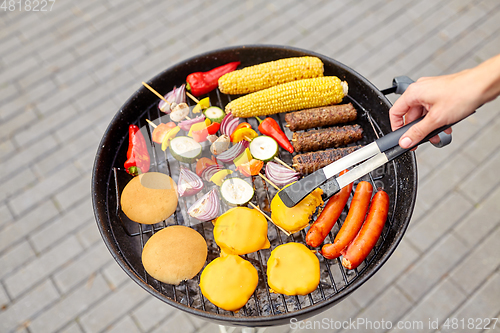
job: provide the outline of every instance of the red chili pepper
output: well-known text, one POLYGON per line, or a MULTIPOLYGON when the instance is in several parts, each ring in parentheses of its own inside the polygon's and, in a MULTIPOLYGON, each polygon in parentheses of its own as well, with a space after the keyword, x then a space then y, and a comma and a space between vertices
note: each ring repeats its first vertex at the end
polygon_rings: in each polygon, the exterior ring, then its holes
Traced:
POLYGON ((207 127, 208 134, 211 135, 216 134, 220 127, 220 123, 217 123, 215 122, 213 123, 207 127))
POLYGON ((136 176, 140 173, 144 173, 148 172, 150 165, 150 157, 147 148, 146 142, 138 126, 134 125, 129 125, 129 145, 127 153, 127 159, 124 164, 126 170, 130 175, 136 176))
POLYGON ((290 142, 283 131, 281 129, 279 125, 273 118, 269 117, 262 121, 260 118, 256 117, 259 122, 258 129, 262 134, 267 135, 275 139, 280 146, 291 153, 293 153, 294 149, 290 142))
POLYGON ((188 75, 186 79, 187 85, 187 89, 191 91, 194 96, 199 96, 207 93, 217 88, 218 84, 218 79, 223 75, 230 72, 234 71, 241 62, 232 62, 218 67, 206 72, 196 72, 188 75))

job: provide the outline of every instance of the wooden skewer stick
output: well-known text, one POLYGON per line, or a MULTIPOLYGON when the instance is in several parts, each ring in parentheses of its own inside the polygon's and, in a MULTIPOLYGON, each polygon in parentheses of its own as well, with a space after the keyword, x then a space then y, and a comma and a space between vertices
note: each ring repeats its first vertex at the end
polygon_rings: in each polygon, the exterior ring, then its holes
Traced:
MULTIPOLYGON (((170 106, 171 106, 171 104, 165 97, 160 94, 154 89, 146 83, 144 82, 142 82, 143 85, 153 93, 165 102, 170 106)), ((185 118, 189 120, 191 119, 190 117, 186 116, 185 118)))
POLYGON ((265 176, 260 173, 258 175, 263 179, 269 183, 271 185, 277 190, 279 191, 280 189, 277 185, 272 182, 265 176))
POLYGON ((153 93, 169 105, 171 105, 171 104, 165 97, 160 94, 154 89, 146 83, 144 82, 142 82, 143 85, 153 93))
POLYGON ((275 160, 284 166, 293 171, 295 171, 295 170, 283 161, 278 158, 279 157, 274 157, 275 160))
POLYGON ((157 125, 153 123, 153 122, 148 119, 145 120, 148 122, 149 126, 150 125, 154 128, 158 127, 157 126, 157 125))
POLYGON ((268 215, 263 212, 262 211, 260 208, 253 204, 254 203, 249 202, 249 205, 253 207, 253 208, 257 210, 261 213, 272 223, 277 227, 284 233, 288 236, 292 235, 287 231, 285 230, 281 227, 276 224, 268 215))
POLYGON ((186 95, 191 98, 194 102, 198 104, 200 101, 190 93, 186 90, 186 95))

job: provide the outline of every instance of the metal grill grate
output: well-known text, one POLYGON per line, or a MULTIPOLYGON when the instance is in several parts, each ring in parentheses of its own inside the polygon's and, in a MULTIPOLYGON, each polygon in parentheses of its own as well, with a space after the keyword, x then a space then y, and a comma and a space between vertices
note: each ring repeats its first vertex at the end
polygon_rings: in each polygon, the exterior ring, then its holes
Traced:
MULTIPOLYGON (((341 264, 340 258, 328 260, 320 256, 321 280, 317 290, 306 296, 287 296, 279 294, 271 294, 267 285, 266 264, 272 250, 277 246, 291 241, 305 243, 306 229, 288 237, 275 226, 269 223, 268 237, 272 248, 242 256, 251 262, 259 273, 259 285, 249 301, 237 314, 217 308, 203 296, 199 287, 199 274, 193 279, 176 286, 161 283, 150 277, 136 260, 129 258, 129 264, 144 282, 170 300, 191 308, 214 314, 238 317, 271 316, 297 311, 334 297, 351 285, 368 266, 379 251, 394 223, 394 211, 397 204, 398 192, 395 162, 390 162, 389 167, 385 166, 372 172, 363 179, 371 182, 374 188, 383 188, 389 193, 391 200, 391 208, 388 220, 378 243, 364 263, 354 270, 347 270, 341 264)), ((112 223, 119 223, 130 240, 130 246, 134 247, 139 256, 146 241, 157 231, 169 225, 180 224, 191 226, 206 239, 208 247, 208 256, 207 263, 216 258, 220 252, 213 238, 211 222, 192 224, 192 218, 186 214, 187 208, 200 196, 207 192, 204 190, 192 198, 180 198, 176 212, 167 220, 152 226, 139 224, 131 221, 121 212, 119 195, 129 176, 118 165, 116 158, 112 174, 109 189, 110 202, 114 201, 114 205, 108 205, 108 213, 112 223)), ((383 135, 382 131, 369 112, 348 95, 345 102, 352 102, 358 111, 358 121, 364 129, 363 145, 383 135)), ((157 145, 152 144, 151 148, 152 164, 151 171, 157 171, 166 173, 177 179, 180 163, 165 152, 161 151, 157 145)), ((252 202, 268 214, 271 200, 277 191, 258 176, 253 176, 251 179, 255 192, 252 202)), ((159 123, 162 116, 155 103, 140 115, 135 123, 138 127, 147 129, 146 138, 151 137, 151 130, 145 119, 149 119, 159 123)), ((217 91, 210 94, 211 103, 222 108, 229 102, 229 97, 217 91)), ((332 242, 347 214, 348 208, 347 207, 325 241, 332 242)), ((280 148, 279 158, 291 164, 291 156, 280 148)), ((284 115, 273 116, 287 133, 288 129, 284 125, 284 115)), ((258 122, 254 119, 243 119, 256 128, 258 122)), ((126 145, 126 137, 122 143, 122 151, 126 145)), ((230 208, 222 204, 222 212, 230 208)), ((194 165, 184 165, 194 171, 194 165)), ((348 207, 353 195, 351 192, 348 207)), ((187 104, 194 104, 190 100, 187 104)))

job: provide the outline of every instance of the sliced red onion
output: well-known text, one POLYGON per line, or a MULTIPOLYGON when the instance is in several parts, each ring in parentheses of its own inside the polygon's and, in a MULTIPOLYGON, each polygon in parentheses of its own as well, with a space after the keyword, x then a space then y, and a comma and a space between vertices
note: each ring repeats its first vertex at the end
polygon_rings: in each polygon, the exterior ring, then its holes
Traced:
MULTIPOLYGON (((170 103, 180 104, 181 103, 186 103, 186 90, 185 83, 178 88, 174 87, 173 90, 168 93, 164 96, 166 100, 170 103)), ((163 100, 161 100, 158 105, 158 108, 162 111, 168 114, 171 112, 170 105, 168 104, 163 100)))
POLYGON ((209 182, 212 176, 219 171, 224 169, 224 166, 220 165, 221 164, 217 164, 215 165, 210 165, 205 168, 201 173, 201 178, 206 181, 209 182))
POLYGON ((218 189, 215 188, 210 191, 197 200, 188 210, 188 214, 194 218, 203 222, 211 220, 215 218, 219 215, 220 205, 220 201, 218 193, 218 189))
POLYGON ((265 169, 265 174, 267 178, 278 186, 281 187, 291 183, 297 180, 300 176, 300 174, 285 167, 279 164, 272 162, 267 162, 265 169))
POLYGON ((204 187, 203 182, 201 178, 195 173, 185 167, 181 167, 177 187, 179 196, 181 197, 194 195, 200 191, 204 187))
POLYGON ((232 163, 234 159, 240 155, 245 149, 245 143, 246 141, 246 146, 248 146, 248 142, 246 140, 242 140, 224 152, 218 155, 217 156, 217 160, 227 164, 232 163))
POLYGON ((193 124, 201 122, 205 120, 205 116, 204 115, 200 115, 200 116, 190 119, 179 122, 178 125, 181 129, 187 132, 189 132, 190 129, 193 124))
POLYGON ((236 117, 235 117, 230 113, 228 113, 222 121, 221 123, 220 130, 222 134, 225 134, 229 136, 234 132, 239 123, 240 118, 236 117))

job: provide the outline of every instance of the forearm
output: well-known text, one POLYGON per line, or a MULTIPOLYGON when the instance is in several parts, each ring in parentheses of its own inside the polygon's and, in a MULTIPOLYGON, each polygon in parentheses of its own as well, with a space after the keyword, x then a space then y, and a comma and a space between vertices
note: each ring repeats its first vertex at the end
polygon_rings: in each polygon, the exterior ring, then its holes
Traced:
POLYGON ((476 67, 470 70, 471 79, 471 83, 475 84, 475 89, 477 89, 476 94, 478 97, 478 106, 493 100, 500 95, 500 54, 496 56, 487 60, 476 67))

